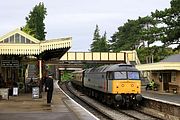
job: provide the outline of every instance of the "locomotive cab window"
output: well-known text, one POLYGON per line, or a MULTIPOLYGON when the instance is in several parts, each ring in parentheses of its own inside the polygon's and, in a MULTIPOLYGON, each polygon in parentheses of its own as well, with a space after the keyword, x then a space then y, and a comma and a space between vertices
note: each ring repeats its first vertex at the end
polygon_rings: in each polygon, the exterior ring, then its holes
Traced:
POLYGON ((140 79, 139 72, 131 71, 133 72, 128 72, 128 79, 140 79))
POLYGON ((114 72, 114 79, 127 79, 127 75, 126 72, 114 72))
POLYGON ((113 72, 107 72, 107 79, 112 80, 113 80, 114 77, 113 72))

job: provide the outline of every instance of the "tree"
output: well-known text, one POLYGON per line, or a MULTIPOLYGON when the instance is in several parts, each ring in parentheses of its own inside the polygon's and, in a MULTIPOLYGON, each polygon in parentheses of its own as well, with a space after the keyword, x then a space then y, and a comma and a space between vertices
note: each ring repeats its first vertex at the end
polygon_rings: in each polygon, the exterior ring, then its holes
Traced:
POLYGON ((157 21, 153 20, 154 19, 150 16, 146 16, 144 17, 139 17, 138 20, 140 27, 141 25, 140 30, 140 35, 139 44, 143 44, 142 45, 138 47, 142 47, 141 46, 145 47, 145 43, 147 43, 147 47, 149 47, 149 45, 153 43, 157 40, 158 40, 154 34, 152 34, 157 32, 157 28, 156 27, 157 21))
POLYGON ((47 14, 46 7, 45 9, 44 3, 40 2, 39 4, 34 7, 32 11, 31 10, 29 14, 27 18, 26 16, 26 25, 21 29, 28 34, 29 34, 34 37, 38 39, 39 40, 45 40, 45 33, 46 35, 45 29, 45 25, 43 21, 44 21, 45 17, 47 14))
POLYGON ((139 44, 140 37, 140 33, 141 27, 138 20, 128 20, 128 22, 118 28, 118 32, 115 33, 111 38, 113 38, 109 41, 111 44, 111 48, 113 51, 130 50, 134 50, 139 44))
POLYGON ((177 53, 176 51, 171 48, 168 48, 169 45, 174 44, 179 44, 178 49, 180 48, 180 0, 172 0, 171 3, 171 8, 160 11, 156 10, 151 16, 140 17, 136 20, 128 20, 124 25, 119 27, 117 32, 113 34, 110 41, 109 41, 111 44, 110 49, 117 52, 119 51, 126 50, 132 50, 136 49, 141 62, 146 63, 146 58, 149 56, 153 55, 154 57, 154 62, 157 62, 163 59, 167 56, 171 54, 177 53), (153 43, 157 41, 161 41, 164 45, 159 47, 157 46, 149 46, 153 43), (147 43, 147 46, 144 44, 147 43))
POLYGON ((166 48, 163 46, 154 46, 150 47, 146 47, 139 49, 137 49, 138 57, 142 64, 143 63, 147 63, 147 61, 151 61, 148 59, 152 59, 153 56, 153 62, 159 62, 159 61, 164 59, 166 57, 172 54, 176 54, 179 52, 177 51, 173 51, 173 49, 171 48, 166 48))
POLYGON ((100 49, 98 49, 102 52, 108 52, 109 50, 109 46, 107 42, 106 31, 103 36, 101 38, 99 46, 100 49))
POLYGON ((114 51, 129 50, 133 50, 141 47, 145 47, 145 43, 147 43, 148 48, 149 46, 149 45, 153 43, 156 39, 154 35, 151 33, 154 32, 156 29, 153 27, 156 25, 156 21, 150 16, 146 16, 144 17, 140 17, 136 20, 128 20, 124 25, 119 27, 117 32, 111 37, 110 43, 112 43, 111 45, 111 49, 114 51))
POLYGON ((100 29, 99 31, 98 25, 96 25, 96 30, 95 28, 94 34, 93 41, 91 45, 91 51, 94 52, 108 52, 109 50, 109 46, 106 39, 107 39, 106 36, 106 31, 102 37, 101 36, 99 33, 100 29))
POLYGON ((158 25, 161 27, 158 27, 158 34, 156 33, 157 36, 159 36, 159 38, 165 46, 168 46, 172 44, 179 44, 178 48, 179 47, 180 49, 180 0, 173 0, 169 3, 171 4, 171 8, 166 8, 166 9, 162 11, 156 10, 153 14, 152 12, 152 17, 159 22, 158 23, 158 25))
POLYGON ((95 28, 94 34, 93 41, 91 45, 91 51, 93 52, 98 50, 98 46, 100 39, 101 35, 100 37, 99 31, 100 31, 98 27, 98 25, 96 25, 96 30, 95 28))

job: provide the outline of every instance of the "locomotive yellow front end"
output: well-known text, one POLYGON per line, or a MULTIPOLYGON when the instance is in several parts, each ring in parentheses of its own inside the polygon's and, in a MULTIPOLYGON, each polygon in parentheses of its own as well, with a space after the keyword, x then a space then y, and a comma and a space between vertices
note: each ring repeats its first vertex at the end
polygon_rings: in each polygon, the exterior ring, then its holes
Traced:
POLYGON ((134 71, 132 71, 133 69, 125 69, 121 71, 115 71, 109 72, 109 76, 113 76, 112 77, 109 81, 109 86, 113 86, 111 88, 111 92, 114 96, 114 98, 117 104, 125 105, 128 106, 132 105, 136 105, 142 100, 141 91, 141 87, 140 72, 134 69, 134 71))
POLYGON ((115 94, 123 94, 121 93, 126 94, 133 94, 131 93, 136 94, 140 94, 141 92, 141 81, 139 80, 113 80, 112 85, 113 86, 112 89, 112 93, 115 94))

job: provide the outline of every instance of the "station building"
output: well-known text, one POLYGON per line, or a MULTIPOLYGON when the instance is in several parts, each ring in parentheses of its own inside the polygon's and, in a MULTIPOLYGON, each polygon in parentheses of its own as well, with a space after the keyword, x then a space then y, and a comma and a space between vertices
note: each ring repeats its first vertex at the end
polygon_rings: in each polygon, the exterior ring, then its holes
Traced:
POLYGON ((156 63, 144 64, 142 64, 136 65, 136 68, 143 72, 148 78, 150 80, 154 80, 155 82, 158 86, 158 90, 163 92, 167 92, 180 93, 180 54, 174 54, 176 55, 172 55, 161 61, 156 63))
POLYGON ((47 61, 53 58, 61 58, 71 47, 71 43, 72 39, 71 37, 55 39, 47 40, 39 40, 27 34, 19 29, 16 29, 0 37, 0 87, 6 87, 8 88, 12 86, 14 82, 18 82, 25 83, 25 74, 27 67, 28 64, 34 62, 38 67, 38 78, 42 78, 43 69, 42 68, 43 61, 47 61))

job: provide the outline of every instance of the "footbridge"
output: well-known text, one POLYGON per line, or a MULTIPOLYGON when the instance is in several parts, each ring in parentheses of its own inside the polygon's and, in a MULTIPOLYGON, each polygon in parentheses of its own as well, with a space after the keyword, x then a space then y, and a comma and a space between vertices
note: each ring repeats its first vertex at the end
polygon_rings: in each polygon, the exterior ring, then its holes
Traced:
POLYGON ((97 63, 133 63, 131 62, 138 64, 139 64, 139 59, 138 59, 136 51, 122 51, 120 52, 66 52, 62 57, 60 60, 62 62, 69 62, 69 63, 73 62, 78 63, 78 62, 85 63, 83 62, 88 63, 92 63, 90 62, 97 63))
POLYGON ((110 64, 125 63, 138 64, 140 63, 138 58, 137 53, 134 49, 133 51, 129 51, 113 52, 67 52, 59 59, 53 59, 50 61, 48 61, 48 64, 75 64, 92 63, 101 63, 110 64))
POLYGON ((82 70, 85 63, 86 64, 117 64, 124 63, 133 64, 135 65, 140 64, 137 54, 137 53, 134 49, 133 51, 129 51, 113 52, 67 52, 59 59, 51 59, 51 60, 46 62, 46 64, 53 65, 57 65, 59 71, 64 70, 82 70))

